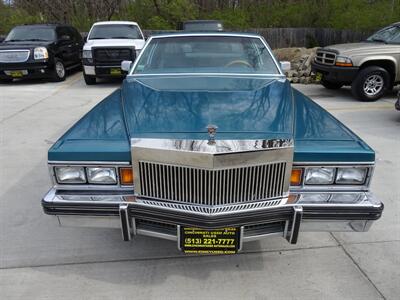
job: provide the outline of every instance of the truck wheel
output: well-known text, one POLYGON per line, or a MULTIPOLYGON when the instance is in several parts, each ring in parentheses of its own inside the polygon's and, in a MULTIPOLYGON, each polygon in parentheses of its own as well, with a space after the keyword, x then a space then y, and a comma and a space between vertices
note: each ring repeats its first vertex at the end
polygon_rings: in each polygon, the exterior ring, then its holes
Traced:
POLYGON ((84 80, 87 85, 92 85, 96 84, 96 77, 94 76, 86 75, 84 72, 83 77, 84 75, 84 80))
POLYGON ((340 89, 343 85, 342 83, 338 82, 333 82, 322 79, 321 82, 321 83, 326 89, 335 90, 340 89))
POLYGON ((355 79, 352 84, 351 88, 353 96, 359 100, 368 102, 377 100, 383 96, 389 88, 391 84, 390 74, 383 68, 376 66, 371 66, 365 68, 360 71, 355 79))
POLYGON ((55 59, 52 80, 53 81, 57 82, 64 81, 66 77, 66 72, 64 64, 60 59, 55 59))

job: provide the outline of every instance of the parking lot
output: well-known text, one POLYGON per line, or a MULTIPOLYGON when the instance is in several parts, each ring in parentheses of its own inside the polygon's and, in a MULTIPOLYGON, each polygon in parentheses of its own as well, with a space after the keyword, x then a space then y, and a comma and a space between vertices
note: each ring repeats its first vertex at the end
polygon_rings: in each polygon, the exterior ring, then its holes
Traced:
POLYGON ((291 298, 314 299, 398 299, 400 290, 400 113, 394 109, 395 91, 378 102, 364 103, 353 100, 349 88, 331 92, 318 85, 295 85, 354 131, 376 150, 376 166, 372 186, 373 193, 385 203, 384 216, 366 233, 310 233, 302 234, 297 245, 289 245, 284 239, 276 237, 246 244, 243 253, 233 256, 213 256, 193 257, 181 255, 173 242, 146 237, 137 237, 131 242, 123 242, 119 230, 113 230, 58 227, 55 219, 43 214, 40 200, 50 187, 47 165, 47 151, 51 144, 85 113, 119 86, 121 82, 107 82, 88 87, 83 80, 79 71, 60 83, 37 81, 24 81, 0 85, 0 231, 0 299, 7 299, 153 299, 286 299, 291 298))

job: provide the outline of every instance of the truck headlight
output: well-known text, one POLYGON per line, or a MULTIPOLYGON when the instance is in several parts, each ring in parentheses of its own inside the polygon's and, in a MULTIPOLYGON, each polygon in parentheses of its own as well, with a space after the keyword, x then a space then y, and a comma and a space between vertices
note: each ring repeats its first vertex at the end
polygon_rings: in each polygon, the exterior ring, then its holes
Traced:
POLYGON ((88 168, 87 169, 88 181, 89 183, 98 184, 115 184, 117 183, 117 179, 116 172, 115 168, 105 167, 90 167, 88 168))
POLYGON ((82 57, 88 59, 92 59, 92 51, 90 50, 83 50, 82 55, 82 57))
POLYGON ((346 168, 339 168, 337 172, 336 179, 336 183, 339 184, 354 184, 359 185, 364 184, 366 178, 367 172, 367 168, 353 167, 348 167, 346 168))
POLYGON ((35 60, 44 59, 48 59, 49 56, 48 53, 47 49, 44 47, 36 47, 34 50, 34 58, 35 60))
POLYGON ((336 59, 336 66, 348 67, 352 67, 353 65, 352 60, 348 57, 341 56, 337 56, 336 59))
POLYGON ((331 184, 334 182, 335 168, 325 167, 311 167, 306 169, 304 183, 307 185, 322 185, 331 184))
POLYGON ((54 169, 56 177, 58 183, 63 184, 79 184, 86 183, 86 179, 85 172, 83 167, 55 167, 54 169))

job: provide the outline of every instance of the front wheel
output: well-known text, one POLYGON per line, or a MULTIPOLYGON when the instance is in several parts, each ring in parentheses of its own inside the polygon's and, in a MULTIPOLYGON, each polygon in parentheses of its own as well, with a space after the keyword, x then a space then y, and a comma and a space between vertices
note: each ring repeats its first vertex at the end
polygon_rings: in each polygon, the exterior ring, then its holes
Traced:
POLYGON ((87 85, 92 85, 96 84, 96 77, 94 76, 86 75, 84 72, 83 77, 84 75, 84 80, 87 85))
POLYGON ((321 82, 321 83, 326 89, 335 90, 340 89, 343 85, 342 83, 338 82, 333 82, 322 79, 321 82))
POLYGON ((376 66, 371 66, 361 70, 352 84, 351 88, 353 96, 362 101, 368 102, 375 101, 382 97, 389 89, 391 85, 391 79, 389 73, 383 68, 376 66))
POLYGON ((52 80, 57 82, 64 81, 66 78, 66 72, 64 64, 60 59, 55 59, 54 68, 53 73, 52 80))

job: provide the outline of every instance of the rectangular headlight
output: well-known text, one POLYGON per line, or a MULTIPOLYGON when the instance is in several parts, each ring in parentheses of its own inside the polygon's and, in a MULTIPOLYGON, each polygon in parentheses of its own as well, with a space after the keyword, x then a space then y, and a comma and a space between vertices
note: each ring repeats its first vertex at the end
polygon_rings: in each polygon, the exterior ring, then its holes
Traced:
POLYGON ((87 168, 88 181, 89 183, 98 184, 116 184, 117 182, 117 177, 115 168, 105 167, 91 167, 87 168))
POLYGON ((92 51, 90 50, 83 50, 82 54, 82 58, 91 59, 92 57, 92 51))
POLYGON ((307 185, 322 185, 331 184, 334 182, 335 168, 323 167, 311 167, 306 169, 304 183, 307 185))
POLYGON ((83 167, 76 167, 73 166, 69 167, 56 167, 54 168, 56 177, 58 183, 63 184, 79 184, 86 183, 86 179, 85 172, 83 167))
POLYGON ((352 184, 359 185, 364 184, 366 178, 367 172, 367 168, 351 167, 347 167, 345 168, 338 168, 338 169, 336 177, 336 183, 339 184, 352 184))

